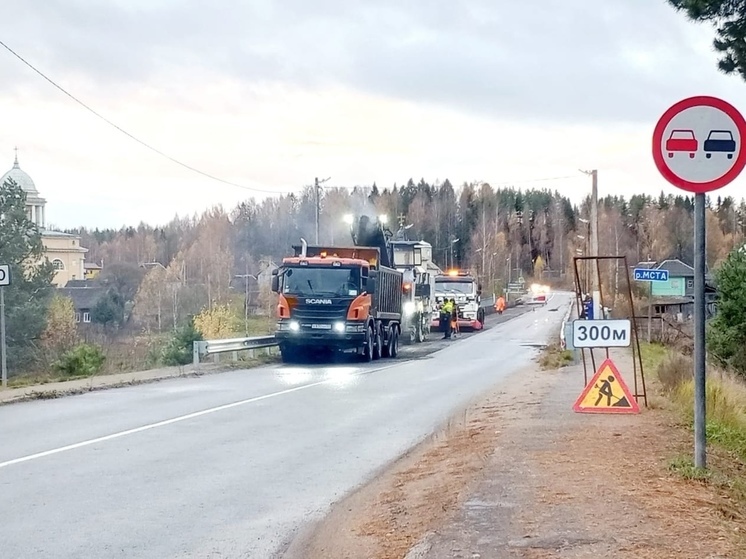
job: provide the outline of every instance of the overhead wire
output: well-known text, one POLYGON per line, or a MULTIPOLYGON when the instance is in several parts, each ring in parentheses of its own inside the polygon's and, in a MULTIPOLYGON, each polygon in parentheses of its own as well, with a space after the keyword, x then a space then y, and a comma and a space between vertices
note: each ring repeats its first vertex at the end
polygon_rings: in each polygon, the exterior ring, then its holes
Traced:
MULTIPOLYGON (((123 134, 146 148, 180 166, 195 173, 215 181, 249 191, 263 193, 278 194, 289 193, 276 190, 271 190, 248 186, 223 179, 212 174, 201 170, 193 166, 183 162, 167 154, 135 136, 100 113, 65 89, 28 61, 4 42, 0 39, 0 45, 33 71, 40 76, 54 87, 76 103, 123 134)), ((299 188, 294 188, 290 193, 301 189, 299 188)))
MULTIPOLYGON (((188 170, 217 182, 243 189, 248 191, 273 194, 280 194, 294 192, 302 189, 302 187, 293 189, 285 192, 277 190, 271 190, 248 186, 221 178, 197 168, 171 156, 137 137, 112 121, 97 111, 61 86, 0 39, 0 45, 29 68, 66 96, 89 112, 132 140, 162 157, 188 170)), ((514 181, 503 181, 494 184, 497 186, 549 181, 576 178, 576 175, 563 176, 514 181)), ((351 189, 358 188, 371 188, 362 185, 350 186, 318 185, 323 189, 347 188, 351 189)))

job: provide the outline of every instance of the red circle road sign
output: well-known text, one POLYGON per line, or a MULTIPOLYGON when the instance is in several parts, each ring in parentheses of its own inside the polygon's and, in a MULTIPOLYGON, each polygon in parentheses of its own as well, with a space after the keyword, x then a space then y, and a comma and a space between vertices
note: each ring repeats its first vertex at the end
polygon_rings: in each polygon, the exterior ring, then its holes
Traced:
POLYGON ((666 111, 657 123, 653 134, 652 147, 654 161, 662 176, 676 187, 695 193, 704 193, 724 187, 735 179, 746 166, 746 150, 742 148, 742 142, 746 140, 746 120, 736 108, 721 99, 707 96, 696 96, 679 101, 666 111))

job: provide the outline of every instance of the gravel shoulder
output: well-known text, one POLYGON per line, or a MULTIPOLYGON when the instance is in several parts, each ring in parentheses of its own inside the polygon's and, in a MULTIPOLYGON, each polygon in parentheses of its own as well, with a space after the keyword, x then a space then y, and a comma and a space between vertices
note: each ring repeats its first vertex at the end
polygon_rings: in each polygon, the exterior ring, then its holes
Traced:
MULTIPOLYGON (((574 559, 603 557, 673 559, 733 558, 746 556, 742 540, 745 527, 743 513, 718 490, 668 471, 671 459, 690 453, 691 438, 666 411, 646 408, 638 415, 619 416, 574 414, 571 406, 583 387, 582 367, 574 366, 556 371, 542 371, 537 367, 515 373, 496 390, 457 415, 434 436, 408 453, 373 481, 338 503, 326 519, 292 541, 284 557, 324 558, 417 559, 487 558, 574 559)), ((622 374, 630 379, 631 361, 627 352, 616 352, 613 357, 622 374)))

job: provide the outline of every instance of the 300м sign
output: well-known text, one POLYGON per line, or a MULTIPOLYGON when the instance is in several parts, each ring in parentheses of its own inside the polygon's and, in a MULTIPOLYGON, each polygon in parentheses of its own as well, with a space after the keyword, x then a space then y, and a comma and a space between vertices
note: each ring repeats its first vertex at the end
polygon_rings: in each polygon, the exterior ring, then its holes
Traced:
POLYGON ((620 347, 626 347, 631 345, 631 322, 627 319, 603 320, 588 320, 578 319, 573 322, 573 346, 577 348, 620 347))

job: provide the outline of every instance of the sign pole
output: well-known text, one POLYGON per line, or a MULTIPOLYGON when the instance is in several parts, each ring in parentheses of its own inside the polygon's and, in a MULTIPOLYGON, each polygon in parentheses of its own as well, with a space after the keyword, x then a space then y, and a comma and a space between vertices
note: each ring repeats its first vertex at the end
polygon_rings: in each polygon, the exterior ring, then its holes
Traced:
POLYGON ((648 283, 648 343, 650 343, 650 323, 653 322, 653 283, 652 281, 648 283))
POLYGON ((2 379, 2 388, 7 388, 7 353, 6 336, 5 313, 5 288, 0 285, 0 347, 1 359, 0 357, 1 364, 0 364, 2 379))
POLYGON ((705 335, 706 306, 705 301, 705 274, 706 240, 705 193, 696 193, 694 197, 694 308, 694 436, 695 440, 694 459, 695 468, 706 468, 706 368, 705 335))
POLYGON ((680 189, 694 193, 694 416, 694 464, 696 468, 706 469, 706 327, 705 274, 706 252, 705 194, 732 183, 746 167, 746 150, 742 147, 746 138, 746 120, 734 106, 721 99, 709 96, 697 96, 681 100, 670 107, 659 119, 654 129, 652 141, 652 155, 657 168, 666 180, 680 189))

